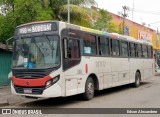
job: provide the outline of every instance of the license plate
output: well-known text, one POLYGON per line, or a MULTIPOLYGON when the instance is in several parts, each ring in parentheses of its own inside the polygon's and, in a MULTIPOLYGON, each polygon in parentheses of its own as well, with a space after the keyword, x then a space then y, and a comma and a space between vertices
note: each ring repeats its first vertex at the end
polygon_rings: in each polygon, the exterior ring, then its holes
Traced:
POLYGON ((24 93, 29 94, 33 93, 32 92, 32 89, 24 89, 24 93))

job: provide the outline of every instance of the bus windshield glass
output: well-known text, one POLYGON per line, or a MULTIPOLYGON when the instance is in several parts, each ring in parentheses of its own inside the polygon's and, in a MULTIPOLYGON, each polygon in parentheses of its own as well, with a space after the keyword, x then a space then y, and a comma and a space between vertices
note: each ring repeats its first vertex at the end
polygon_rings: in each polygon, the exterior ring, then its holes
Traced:
POLYGON ((60 49, 59 38, 60 37, 51 35, 53 36, 43 35, 45 36, 33 37, 25 37, 27 38, 19 37, 19 38, 15 40, 14 44, 13 61, 13 68, 33 69, 42 69, 56 67, 60 65, 60 49))

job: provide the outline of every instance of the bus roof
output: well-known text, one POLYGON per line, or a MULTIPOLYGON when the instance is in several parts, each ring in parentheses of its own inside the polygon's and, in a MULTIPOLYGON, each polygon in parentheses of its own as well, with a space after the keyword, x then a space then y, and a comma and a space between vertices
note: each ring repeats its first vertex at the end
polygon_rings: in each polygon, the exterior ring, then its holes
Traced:
POLYGON ((52 22, 56 22, 58 21, 47 20, 43 21, 31 22, 23 24, 22 24, 16 27, 18 27, 25 26, 33 24, 41 23, 52 22))
POLYGON ((117 39, 124 40, 125 41, 126 40, 130 42, 139 43, 149 45, 154 45, 150 42, 147 42, 143 40, 138 40, 135 38, 130 36, 118 34, 119 33, 111 33, 111 37, 117 39))
POLYGON ((23 26, 25 26, 33 24, 43 23, 54 22, 67 24, 65 25, 69 27, 67 28, 73 28, 71 27, 76 28, 80 30, 88 32, 102 35, 109 36, 116 39, 126 40, 131 42, 140 43, 146 44, 149 45, 154 45, 152 43, 140 40, 135 39, 134 37, 123 35, 116 33, 109 33, 104 31, 100 31, 98 30, 85 27, 76 25, 75 24, 71 24, 66 22, 61 21, 49 20, 45 20, 47 21, 42 21, 32 22, 24 24, 17 26, 17 28, 23 26))
MULTIPOLYGON (((98 34, 107 36, 111 36, 110 35, 109 33, 104 31, 100 31, 98 30, 85 27, 76 25, 75 24, 71 24, 66 22, 62 22, 65 23, 67 25, 80 28, 80 30, 87 32, 98 34)), ((58 21, 61 22, 63 21, 58 21)))

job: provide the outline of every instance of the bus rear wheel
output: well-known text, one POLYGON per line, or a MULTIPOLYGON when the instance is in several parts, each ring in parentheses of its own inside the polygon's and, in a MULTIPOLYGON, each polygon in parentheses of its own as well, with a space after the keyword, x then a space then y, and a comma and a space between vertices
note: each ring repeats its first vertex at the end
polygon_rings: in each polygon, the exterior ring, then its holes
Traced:
POLYGON ((136 72, 135 77, 135 82, 133 84, 134 87, 139 87, 140 85, 141 76, 139 72, 136 72))
POLYGON ((94 85, 95 87, 94 82, 92 78, 93 77, 88 77, 88 78, 85 85, 85 91, 82 95, 84 100, 91 100, 94 96, 95 89, 94 85))

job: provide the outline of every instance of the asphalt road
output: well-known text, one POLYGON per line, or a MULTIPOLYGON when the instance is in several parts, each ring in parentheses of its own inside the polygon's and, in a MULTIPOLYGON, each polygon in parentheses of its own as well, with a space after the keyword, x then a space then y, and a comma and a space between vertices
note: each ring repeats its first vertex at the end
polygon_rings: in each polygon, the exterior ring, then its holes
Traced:
MULTIPOLYGON (((80 97, 80 95, 73 96, 62 98, 58 98, 42 99, 26 101, 26 102, 10 106, 6 107, 8 108, 12 107, 13 108, 23 108, 27 107, 42 108, 88 108, 160 108, 160 76, 156 76, 152 78, 145 81, 140 84, 142 85, 138 88, 134 88, 130 85, 128 85, 107 89, 102 91, 96 92, 95 97, 95 98, 89 101, 83 101, 80 97)), ((112 115, 106 114, 108 115, 100 114, 94 114, 96 115, 87 114, 87 115, 84 116, 93 116, 92 117, 96 116, 100 117, 104 116, 115 117, 120 116, 124 117, 133 116, 133 117, 138 116, 142 117, 145 115, 141 114, 131 114, 127 115, 119 114, 121 115, 115 114, 116 115, 110 114, 112 115)), ((68 116, 68 117, 73 116, 83 116, 85 115, 79 114, 81 115, 66 114, 68 115, 61 113, 63 114, 58 114, 53 116, 59 117, 63 117, 68 116)), ((38 117, 43 116, 48 117, 52 117, 53 115, 49 114, 51 115, 29 115, 33 117, 35 116, 38 117)), ((153 117, 157 117, 160 115, 156 114, 152 115, 147 115, 147 114, 144 116, 148 117, 152 116, 153 117)), ((6 116, 9 117, 9 116, 10 115, 6 116)), ((17 114, 16 117, 18 117, 17 114)), ((29 116, 28 114, 27 117, 29 116)))

